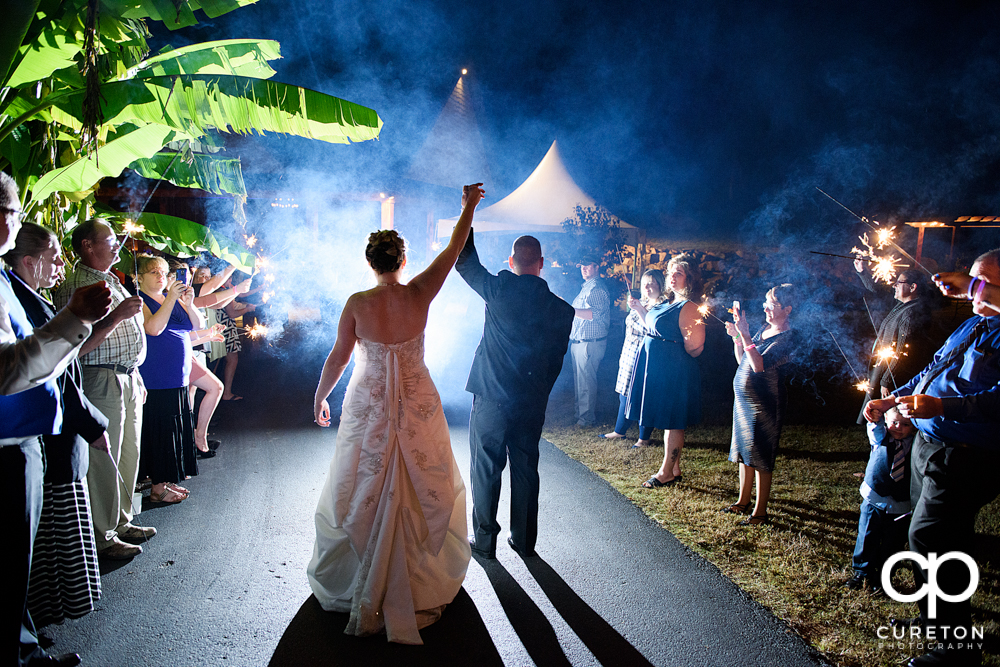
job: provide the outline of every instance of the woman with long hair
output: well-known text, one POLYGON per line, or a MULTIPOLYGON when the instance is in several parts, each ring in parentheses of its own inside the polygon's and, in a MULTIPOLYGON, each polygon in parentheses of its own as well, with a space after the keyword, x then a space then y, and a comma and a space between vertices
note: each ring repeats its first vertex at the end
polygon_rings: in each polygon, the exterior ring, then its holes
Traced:
POLYGON ((704 350, 705 328, 697 306, 703 282, 695 257, 685 253, 672 258, 667 265, 666 279, 669 295, 667 299, 649 309, 645 317, 646 334, 629 391, 627 416, 645 426, 664 430, 665 453, 660 469, 641 486, 652 489, 673 485, 681 481, 680 455, 684 444, 684 429, 700 421, 701 409, 700 372, 695 358, 704 350))

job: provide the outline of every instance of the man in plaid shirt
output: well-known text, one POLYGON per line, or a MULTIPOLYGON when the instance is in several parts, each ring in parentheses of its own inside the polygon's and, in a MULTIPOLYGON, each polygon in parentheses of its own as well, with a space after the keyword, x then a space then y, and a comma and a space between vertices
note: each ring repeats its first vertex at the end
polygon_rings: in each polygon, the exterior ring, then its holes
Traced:
POLYGON ((110 456, 92 456, 87 474, 98 553, 100 557, 112 559, 129 559, 143 552, 139 544, 156 534, 155 528, 134 526, 130 523, 133 515, 132 500, 138 474, 142 412, 146 392, 137 368, 145 358, 146 350, 141 297, 128 294, 110 267, 117 262, 121 246, 111 226, 94 219, 83 222, 72 233, 72 245, 80 259, 53 295, 54 302, 60 307, 66 304, 75 288, 106 281, 112 296, 112 312, 94 325, 92 334, 80 350, 85 395, 110 421, 107 431, 110 444, 110 456))
POLYGON ((597 370, 605 353, 610 322, 610 295, 599 279, 600 259, 595 256, 585 256, 580 264, 584 285, 572 304, 576 312, 571 333, 571 351, 574 368, 578 425, 584 427, 594 426, 596 422, 597 388, 597 370))

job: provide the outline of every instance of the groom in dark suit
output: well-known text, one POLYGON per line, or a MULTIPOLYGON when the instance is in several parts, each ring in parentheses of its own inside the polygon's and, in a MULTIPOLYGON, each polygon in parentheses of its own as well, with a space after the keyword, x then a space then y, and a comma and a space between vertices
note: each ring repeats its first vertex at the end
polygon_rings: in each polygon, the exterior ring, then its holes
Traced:
POLYGON ((538 450, 549 394, 562 367, 575 312, 572 306, 553 294, 539 275, 544 265, 539 240, 523 235, 514 242, 508 270, 493 276, 481 265, 471 234, 455 266, 461 276, 486 302, 486 316, 483 337, 477 350, 466 388, 475 395, 470 421, 471 471, 474 537, 470 540, 474 552, 481 557, 494 559, 500 527, 496 520, 501 486, 501 475, 509 457, 511 468, 511 508, 509 545, 522 557, 535 556, 539 489, 538 450))

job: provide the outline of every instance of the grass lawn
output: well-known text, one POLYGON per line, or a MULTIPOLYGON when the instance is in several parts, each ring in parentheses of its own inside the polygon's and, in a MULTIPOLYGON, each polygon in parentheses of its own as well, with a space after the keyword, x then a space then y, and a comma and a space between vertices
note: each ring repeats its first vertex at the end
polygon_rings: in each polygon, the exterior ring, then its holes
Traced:
MULTIPOLYGON (((600 429, 581 429, 573 424, 572 394, 553 395, 544 437, 595 472, 695 552, 712 562, 728 577, 783 620, 836 665, 895 666, 923 650, 881 646, 875 630, 893 617, 916 616, 916 607, 842 588, 852 573, 851 560, 857 527, 860 479, 853 474, 865 471, 867 444, 862 426, 788 425, 783 431, 769 508, 773 525, 753 528, 736 527, 740 518, 718 511, 736 500, 737 465, 729 462, 730 426, 702 426, 688 429, 682 459, 684 482, 676 487, 648 491, 639 485, 659 468, 663 456, 661 431, 653 433, 660 447, 631 450, 636 428, 626 444, 599 440, 595 435, 612 430, 611 423, 600 429)), ((984 665, 1000 665, 1000 561, 1000 500, 982 510, 977 522, 977 548, 973 556, 979 565, 981 580, 973 601, 975 624, 986 626, 984 665)), ((896 590, 914 592, 912 574, 906 568, 897 574, 896 590)))

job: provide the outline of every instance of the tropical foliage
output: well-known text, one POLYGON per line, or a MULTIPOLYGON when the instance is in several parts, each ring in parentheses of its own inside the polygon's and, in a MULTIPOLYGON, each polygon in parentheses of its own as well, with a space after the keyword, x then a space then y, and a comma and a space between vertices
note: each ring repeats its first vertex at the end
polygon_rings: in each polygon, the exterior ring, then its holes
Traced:
MULTIPOLYGON (((62 235, 91 214, 123 222, 123 215, 94 206, 94 193, 103 179, 131 170, 142 176, 241 199, 247 195, 238 160, 220 156, 224 135, 276 132, 332 143, 349 143, 378 138, 382 123, 375 111, 326 94, 271 80, 276 71, 268 64, 281 56, 277 41, 235 38, 149 52, 147 21, 160 21, 172 30, 197 24, 196 10, 213 18, 257 0, 20 0, 0 31, 0 169, 10 172, 21 188, 24 208, 32 218, 62 235)), ((138 222, 147 228, 149 244, 186 256, 204 250, 240 263, 253 258, 236 242, 175 218, 143 214, 138 222)))

